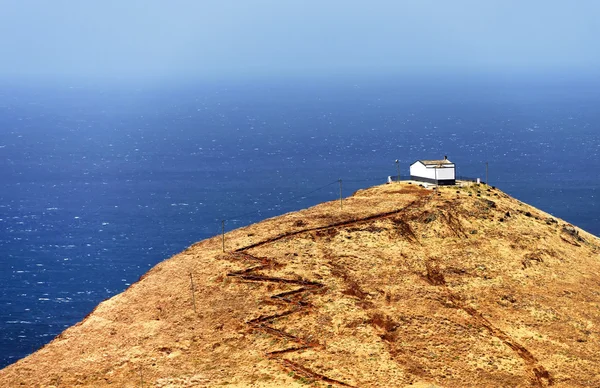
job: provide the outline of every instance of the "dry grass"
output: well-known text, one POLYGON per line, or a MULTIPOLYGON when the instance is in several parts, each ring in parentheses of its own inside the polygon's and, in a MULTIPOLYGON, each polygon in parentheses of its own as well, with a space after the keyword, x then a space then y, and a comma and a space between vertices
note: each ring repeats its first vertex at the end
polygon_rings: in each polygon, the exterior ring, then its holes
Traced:
POLYGON ((461 188, 441 188, 438 193, 412 185, 397 183, 362 190, 344 201, 343 211, 335 201, 235 230, 226 235, 227 254, 222 253, 219 238, 208 239, 161 263, 123 293, 100 304, 84 321, 70 328, 38 352, 0 371, 0 386, 117 386, 134 387, 145 386, 164 387, 213 386, 254 387, 351 385, 363 387, 420 386, 526 387, 535 386, 581 387, 600 386, 600 243, 598 238, 484 185, 461 188), (190 291, 190 272, 195 284, 197 310, 195 314, 190 291))

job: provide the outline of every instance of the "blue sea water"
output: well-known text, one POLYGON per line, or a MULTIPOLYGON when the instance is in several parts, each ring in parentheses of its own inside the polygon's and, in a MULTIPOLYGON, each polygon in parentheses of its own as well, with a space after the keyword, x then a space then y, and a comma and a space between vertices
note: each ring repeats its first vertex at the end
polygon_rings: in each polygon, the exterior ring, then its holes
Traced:
POLYGON ((337 197, 337 179, 343 179, 344 194, 385 181, 386 176, 396 174, 395 159, 399 159, 405 176, 410 163, 419 158, 439 158, 446 155, 458 165, 458 175, 485 177, 485 161, 489 162, 489 181, 512 195, 600 236, 600 86, 600 80, 593 77, 538 77, 480 76, 404 78, 384 76, 263 80, 162 85, 115 85, 69 82, 0 82, 0 368, 40 348, 65 328, 79 321, 101 301, 122 291, 154 265, 199 240, 218 234, 224 218, 228 230, 337 197))

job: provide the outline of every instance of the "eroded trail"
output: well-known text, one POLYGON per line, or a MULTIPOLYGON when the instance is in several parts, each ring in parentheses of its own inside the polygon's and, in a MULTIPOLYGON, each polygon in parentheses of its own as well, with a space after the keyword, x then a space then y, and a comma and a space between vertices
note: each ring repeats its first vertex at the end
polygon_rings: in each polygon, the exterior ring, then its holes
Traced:
MULTIPOLYGON (((313 381, 317 380, 340 386, 351 386, 349 383, 331 378, 308 368, 286 357, 291 354, 308 350, 318 351, 324 348, 318 341, 299 335, 295 335, 275 327, 274 322, 280 318, 312 313, 313 306, 307 300, 310 295, 327 290, 324 283, 297 277, 291 278, 285 277, 269 276, 264 272, 285 267, 286 263, 280 263, 271 258, 257 257, 248 252, 252 249, 275 243, 281 240, 308 233, 346 228, 363 223, 369 223, 386 218, 395 218, 398 225, 398 215, 403 222, 403 215, 416 209, 421 209, 436 195, 433 193, 416 199, 403 208, 359 218, 336 222, 331 224, 282 233, 273 237, 256 242, 229 253, 229 257, 234 260, 247 261, 253 263, 245 269, 230 272, 226 275, 247 282, 274 283, 299 286, 298 288, 270 295, 269 300, 281 303, 283 310, 277 313, 248 319, 245 323, 253 329, 282 339, 291 345, 285 348, 266 352, 267 357, 277 362, 288 372, 293 372, 296 377, 313 381)), ((460 297, 452 292, 446 285, 442 274, 439 272, 440 279, 434 279, 432 284, 443 287, 453 304, 470 315, 477 325, 485 329, 509 347, 523 360, 533 386, 541 387, 553 384, 553 380, 549 373, 529 351, 501 330, 496 327, 480 313, 464 303, 460 297)), ((458 237, 467 237, 456 219, 451 215, 446 215, 445 220, 458 237)), ((410 233, 406 232, 408 238, 412 236, 415 244, 420 242, 409 227, 410 233)))
POLYGON ((461 299, 448 290, 449 297, 456 306, 464 311, 472 317, 478 325, 486 329, 491 334, 499 339, 506 345, 512 349, 524 362, 528 369, 531 377, 532 386, 543 387, 547 384, 549 386, 553 385, 553 379, 548 371, 539 362, 530 351, 518 343, 507 334, 495 326, 479 312, 473 308, 465 305, 461 299))
POLYGON ((254 273, 271 266, 275 260, 255 257, 246 252, 229 254, 232 259, 259 261, 265 264, 250 267, 244 270, 231 272, 226 275, 247 281, 260 282, 269 282, 300 285, 300 288, 271 295, 269 298, 280 302, 285 306, 291 308, 282 312, 251 319, 245 322, 254 329, 295 344, 283 349, 266 352, 267 357, 279 362, 286 371, 293 372, 296 377, 313 380, 319 380, 340 386, 352 387, 350 384, 325 376, 284 357, 290 353, 299 352, 309 349, 317 349, 322 345, 317 341, 312 341, 286 332, 273 326, 273 322, 277 319, 299 313, 307 312, 312 305, 304 300, 310 294, 322 289, 324 285, 318 282, 267 276, 254 273))
POLYGON ((351 219, 320 226, 287 232, 237 249, 229 253, 230 258, 236 260, 244 260, 259 264, 237 271, 228 272, 227 276, 237 278, 244 281, 298 285, 300 288, 271 295, 269 299, 278 301, 291 308, 280 313, 249 319, 246 323, 254 329, 285 340, 295 344, 287 348, 265 353, 268 358, 278 361, 286 371, 291 372, 298 377, 311 380, 319 380, 335 385, 351 387, 348 383, 325 376, 284 357, 290 353, 299 352, 309 349, 317 350, 323 346, 317 341, 310 341, 273 327, 274 320, 282 317, 300 313, 310 313, 311 304, 305 301, 309 295, 324 289, 325 285, 319 282, 309 280, 284 278, 264 275, 261 271, 282 265, 271 258, 261 258, 254 256, 248 252, 249 250, 277 242, 284 239, 308 233, 348 227, 364 223, 369 223, 381 219, 397 216, 423 206, 432 198, 433 192, 414 200, 404 207, 391 211, 374 214, 366 217, 351 219))
POLYGON ((451 290, 447 285, 443 275, 438 268, 426 262, 427 272, 427 279, 431 285, 442 287, 447 297, 455 307, 460 309, 467 313, 476 322, 478 326, 484 328, 493 336, 497 338, 514 351, 523 361, 530 376, 532 386, 538 387, 551 386, 554 382, 552 377, 548 371, 539 362, 528 349, 521 345, 506 333, 495 326, 478 311, 474 308, 465 304, 462 298, 451 290))
POLYGON ((268 239, 263 240, 235 250, 235 252, 245 252, 250 249, 255 248, 279 241, 280 240, 306 233, 350 226, 373 221, 380 219, 388 218, 405 212, 413 208, 421 206, 428 202, 431 198, 431 194, 417 199, 402 208, 387 212, 380 213, 361 218, 347 220, 322 226, 314 227, 283 233, 268 239))

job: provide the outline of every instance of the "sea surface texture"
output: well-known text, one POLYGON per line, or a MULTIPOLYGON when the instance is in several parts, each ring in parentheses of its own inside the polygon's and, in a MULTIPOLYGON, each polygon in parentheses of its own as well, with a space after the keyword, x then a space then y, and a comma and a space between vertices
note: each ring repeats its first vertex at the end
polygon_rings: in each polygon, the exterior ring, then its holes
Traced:
POLYGON ((374 77, 317 78, 159 85, 115 85, 69 82, 0 82, 0 368, 42 347, 65 328, 81 320, 100 302, 124 290, 154 265, 195 242, 221 233, 221 219, 228 230, 339 197, 340 179, 345 197, 360 188, 384 183, 388 175, 397 175, 396 158, 405 178, 410 164, 418 159, 448 158, 457 164, 458 175, 485 178, 485 163, 489 162, 489 182, 519 199, 600 236, 600 81, 591 77, 498 77, 466 76, 430 78, 374 77))

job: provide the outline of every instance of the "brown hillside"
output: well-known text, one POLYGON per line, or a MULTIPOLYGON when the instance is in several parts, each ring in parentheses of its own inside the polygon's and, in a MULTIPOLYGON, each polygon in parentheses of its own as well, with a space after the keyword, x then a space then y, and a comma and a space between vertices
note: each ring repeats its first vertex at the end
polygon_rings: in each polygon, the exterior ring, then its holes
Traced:
POLYGON ((70 328, 38 352, 0 371, 0 387, 74 386, 175 387, 207 386, 264 387, 295 386, 414 387, 600 387, 600 239, 487 186, 441 188, 438 192, 402 182, 361 190, 343 201, 343 210, 337 200, 226 233, 226 252, 222 253, 220 236, 200 242, 152 269, 128 290, 100 304, 84 321, 70 328), (194 282, 195 312, 192 296, 191 277, 194 282))

